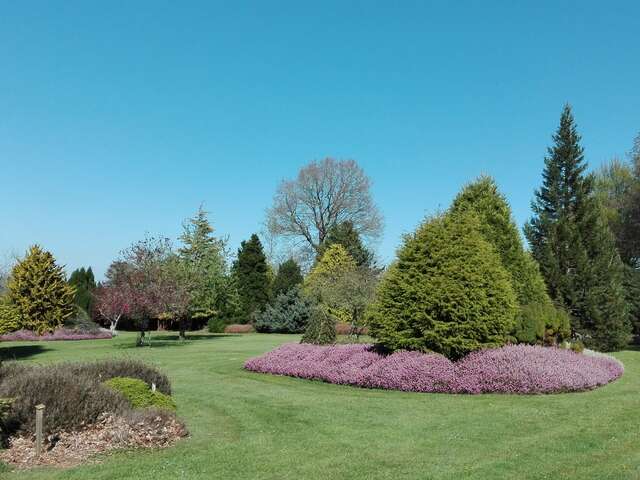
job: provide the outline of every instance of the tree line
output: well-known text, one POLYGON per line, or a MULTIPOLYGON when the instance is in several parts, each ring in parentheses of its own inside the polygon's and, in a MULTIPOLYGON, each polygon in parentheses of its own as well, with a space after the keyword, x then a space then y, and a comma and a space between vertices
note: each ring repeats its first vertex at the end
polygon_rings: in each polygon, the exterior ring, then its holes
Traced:
MULTIPOLYGON (((16 327, 48 330, 81 311, 109 323, 113 331, 125 321, 140 331, 140 344, 151 326, 179 329, 181 335, 208 322, 215 331, 230 323, 253 323, 259 331, 302 331, 307 328, 330 338, 335 319, 351 325, 355 333, 367 322, 380 337, 388 337, 390 344, 405 345, 417 340, 397 337, 407 318, 425 316, 424 310, 413 310, 404 288, 412 282, 413 295, 434 295, 441 287, 452 297, 463 283, 471 292, 473 279, 492 278, 499 284, 506 278, 511 286, 490 297, 504 302, 493 318, 506 318, 509 339, 530 343, 549 343, 568 336, 603 350, 621 349, 640 328, 640 134, 626 160, 613 160, 590 174, 571 107, 565 106, 545 159, 541 186, 533 193, 532 216, 523 229, 529 248, 525 248, 508 203, 491 177, 482 177, 466 186, 454 201, 447 215, 430 217, 404 243, 397 260, 386 269, 378 266, 371 245, 381 234, 384 221, 370 193, 370 179, 355 161, 327 159, 304 166, 295 178, 280 183, 266 218, 268 245, 277 244, 277 255, 267 254, 258 233, 243 241, 232 259, 226 238, 217 236, 203 207, 185 222, 177 243, 164 237, 148 237, 134 243, 110 264, 104 281, 97 284, 90 268, 73 271, 68 282, 50 254, 35 245, 10 273, 0 307, 0 324, 6 330, 16 327), (414 267, 438 251, 436 245, 466 252, 462 263, 452 262, 446 269, 416 285, 414 267), (392 325, 380 320, 383 314, 401 323, 392 325), (31 298, 36 292, 52 299, 48 302, 31 298), (442 282, 432 286, 432 280, 445 271, 442 282)), ((490 309, 481 296, 458 313, 464 317, 480 305, 490 309)), ((435 322, 446 318, 441 309, 431 313, 435 322)))

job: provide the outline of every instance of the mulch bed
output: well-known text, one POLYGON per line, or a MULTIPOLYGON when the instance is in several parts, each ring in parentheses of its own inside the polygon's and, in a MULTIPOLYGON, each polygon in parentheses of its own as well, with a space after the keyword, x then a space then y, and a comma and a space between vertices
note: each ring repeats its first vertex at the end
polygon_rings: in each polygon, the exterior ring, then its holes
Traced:
POLYGON ((86 462, 91 456, 116 450, 134 448, 162 448, 172 446, 179 439, 187 435, 187 431, 184 425, 174 417, 158 416, 149 416, 140 421, 133 421, 110 414, 102 414, 96 423, 85 427, 81 431, 63 432, 56 435, 50 435, 47 439, 40 457, 35 459, 35 439, 31 436, 11 437, 9 448, 5 450, 0 450, 0 460, 17 469, 26 469, 39 466, 71 467, 86 462))

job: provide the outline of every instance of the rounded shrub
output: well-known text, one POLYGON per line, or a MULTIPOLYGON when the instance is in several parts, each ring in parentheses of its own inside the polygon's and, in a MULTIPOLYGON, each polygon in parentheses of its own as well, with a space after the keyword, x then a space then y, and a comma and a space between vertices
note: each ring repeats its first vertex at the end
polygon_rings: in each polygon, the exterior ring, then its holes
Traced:
POLYGON ((223 318, 219 317, 213 317, 208 320, 208 325, 207 323, 208 331, 211 333, 223 333, 225 328, 226 324, 223 318))
POLYGON ((310 301, 301 295, 299 286, 294 286, 284 293, 279 294, 272 303, 266 306, 266 308, 255 316, 255 330, 262 333, 303 333, 308 323, 312 308, 310 301))
POLYGON ((123 377, 115 377, 104 382, 104 385, 120 393, 126 398, 133 408, 155 408, 176 411, 176 404, 170 396, 158 391, 153 391, 149 385, 140 379, 123 377))
POLYGON ((368 320, 370 333, 383 346, 393 351, 403 349, 439 352, 450 358, 459 358, 470 352, 483 348, 500 346, 506 343, 509 333, 513 328, 517 307, 517 301, 509 273, 505 269, 497 252, 481 233, 479 220, 475 214, 467 212, 450 213, 426 220, 414 234, 407 236, 396 261, 392 264, 382 279, 377 296, 369 311, 368 320))

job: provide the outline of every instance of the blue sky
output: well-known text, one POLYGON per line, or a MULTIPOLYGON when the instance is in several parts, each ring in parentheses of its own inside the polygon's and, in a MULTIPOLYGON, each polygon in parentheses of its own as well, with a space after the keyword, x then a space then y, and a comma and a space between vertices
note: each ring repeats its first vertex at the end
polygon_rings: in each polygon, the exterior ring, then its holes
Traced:
POLYGON ((181 222, 205 202, 219 234, 229 235, 233 249, 260 226, 279 180, 293 176, 304 163, 327 156, 356 159, 373 180, 373 194, 387 222, 378 251, 383 260, 391 259, 403 233, 411 231, 425 214, 447 206, 461 185, 483 172, 495 176, 521 224, 529 217, 533 190, 539 185, 544 156, 564 103, 571 102, 592 168, 627 151, 640 127, 640 2, 499 1, 447 2, 167 2, 1 1, 0 24, 0 256, 23 251, 35 241, 50 249, 68 269, 91 264, 100 276, 119 251, 147 233, 178 236, 181 222))

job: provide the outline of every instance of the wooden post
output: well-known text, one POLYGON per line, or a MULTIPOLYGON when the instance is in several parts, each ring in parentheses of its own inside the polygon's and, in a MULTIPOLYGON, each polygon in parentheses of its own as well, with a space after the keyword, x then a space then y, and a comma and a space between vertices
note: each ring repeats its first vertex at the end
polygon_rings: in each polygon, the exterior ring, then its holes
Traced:
POLYGON ((152 392, 155 392, 156 390, 156 384, 152 382, 151 388, 152 386, 152 392))
POLYGON ((35 407, 36 411, 36 459, 40 456, 42 452, 43 434, 43 413, 46 405, 40 404, 35 407))

